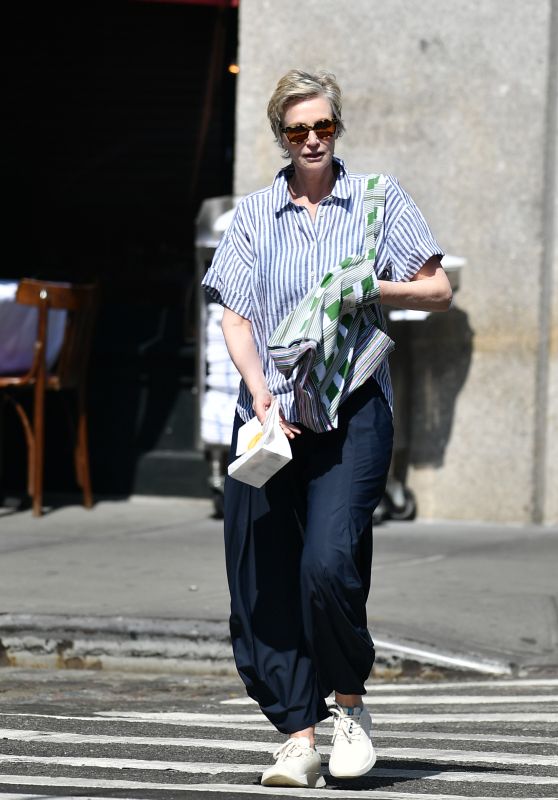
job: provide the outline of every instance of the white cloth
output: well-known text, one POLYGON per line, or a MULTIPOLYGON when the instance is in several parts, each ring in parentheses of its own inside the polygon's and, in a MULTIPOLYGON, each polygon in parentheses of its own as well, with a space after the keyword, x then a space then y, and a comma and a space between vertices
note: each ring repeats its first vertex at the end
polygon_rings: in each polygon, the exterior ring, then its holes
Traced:
POLYGON ((229 445, 232 437, 232 428, 240 382, 240 376, 228 354, 221 327, 223 307, 216 303, 208 303, 206 310, 206 324, 205 337, 206 341, 205 356, 206 377, 201 412, 201 438, 204 443, 211 444, 229 445))
MULTIPOLYGON (((13 281, 0 281, 0 374, 15 375, 26 373, 31 366, 33 358, 33 350, 37 334, 38 312, 36 307, 17 304, 15 300, 18 283, 13 281)), ((63 341, 67 314, 66 310, 51 309, 49 313, 46 358, 47 368, 51 368, 59 355, 63 341)))
POLYGON ((204 393, 201 418, 201 439, 206 444, 230 445, 237 398, 237 389, 233 394, 213 389, 209 389, 204 393))

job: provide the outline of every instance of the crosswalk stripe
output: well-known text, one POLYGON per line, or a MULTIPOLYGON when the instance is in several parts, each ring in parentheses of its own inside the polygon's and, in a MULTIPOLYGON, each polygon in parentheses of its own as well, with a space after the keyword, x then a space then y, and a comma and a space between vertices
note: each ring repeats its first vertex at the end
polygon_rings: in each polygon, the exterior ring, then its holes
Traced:
MULTIPOLYGON (((237 764, 229 764, 209 762, 181 762, 147 761, 131 759, 118 759, 82 757, 0 756, 0 763, 21 764, 36 764, 78 767, 92 767, 98 769, 130 769, 150 771, 173 771, 178 773, 200 775, 239 774, 261 774, 269 765, 237 764)), ((404 778, 408 780, 430 780, 448 782, 519 784, 534 786, 558 785, 558 777, 552 776, 509 774, 501 774, 497 772, 461 772, 432 769, 388 768, 374 767, 374 778, 404 778)), ((28 780, 27 776, 20 776, 19 784, 27 786, 28 780)), ((53 787, 57 785, 58 777, 52 777, 53 787)), ((82 785, 87 786, 84 779, 82 785)))
MULTIPOLYGON (((423 722, 462 722, 466 721, 479 722, 558 722, 558 713, 530 712, 515 712, 474 714, 463 712, 454 714, 373 714, 373 721, 375 725, 400 723, 411 724, 423 722)), ((237 723, 262 721, 262 715, 205 713, 181 712, 154 712, 150 713, 134 712, 123 714, 119 712, 99 712, 102 716, 121 721, 141 720, 174 724, 192 724, 198 721, 207 721, 216 724, 229 723, 233 725, 237 723)))
MULTIPOLYGON (((259 785, 220 784, 207 784, 203 783, 191 784, 149 783, 126 780, 114 780, 110 781, 90 779, 56 778, 56 786, 116 790, 155 790, 171 792, 224 793, 228 795, 239 794, 253 794, 270 795, 270 788, 259 785)), ((342 794, 345 800, 472 800, 470 795, 415 793, 375 790, 355 790, 345 789, 342 794)), ((324 798, 328 793, 327 789, 302 789, 273 787, 272 794, 276 796, 310 798, 324 798)), ((27 777, 22 782, 22 776, 12 775, 3 775, 2 780, 7 785, 53 786, 52 779, 38 776, 27 777)), ((12 800, 44 800, 34 795, 11 795, 12 800)), ((523 800, 558 800, 558 796, 548 797, 523 796, 523 800)), ((475 795, 474 800, 494 800, 494 796, 486 797, 475 795)), ((94 797, 85 797, 80 793, 79 800, 99 800, 98 796, 94 797)), ((64 800, 78 800, 78 797, 69 797, 64 793, 64 800)), ((43 799, 55 800, 54 795, 50 794, 43 799)), ((138 800, 133 798, 122 798, 122 800, 138 800)))
POLYGON ((533 754, 529 755, 491 751, 487 753, 483 753, 476 751, 448 750, 438 750, 431 748, 412 748, 382 747, 378 749, 378 753, 382 758, 386 757, 412 761, 426 759, 434 761, 447 761, 465 763, 486 763, 516 765, 558 767, 558 757, 533 754))
MULTIPOLYGON (((125 744, 152 745, 198 749, 221 750, 261 753, 273 753, 277 748, 277 743, 270 742, 195 738, 168 739, 161 737, 150 740, 142 737, 97 736, 78 734, 42 734, 36 731, 13 732, 0 730, 0 737, 12 741, 16 740, 30 742, 76 744, 125 744)), ((436 761, 449 761, 465 763, 485 763, 558 767, 558 757, 534 754, 523 754, 494 751, 483 753, 476 751, 454 750, 438 750, 430 748, 407 748, 382 746, 377 748, 379 756, 409 760, 429 759, 436 761)), ((165 769, 177 762, 145 762, 141 764, 167 764, 160 767, 165 769)), ((327 755, 332 751, 330 746, 320 746, 320 753, 327 755)), ((10 755, 0 756, 0 762, 12 760, 10 755)), ((113 765, 118 767, 126 759, 115 759, 113 765)), ((105 758, 91 760, 95 762, 100 761, 100 766, 104 766, 105 758)))
MULTIPOLYGON (((446 739, 450 736, 454 739, 459 739, 463 741, 484 741, 543 744, 558 744, 558 737, 535 737, 523 736, 476 734, 463 735, 453 732, 445 734, 422 730, 410 732, 395 730, 393 726, 400 722, 386 723, 384 731, 384 723, 378 724, 374 715, 374 722, 375 736, 380 738, 431 739, 446 739)), ((239 731, 266 732, 274 730, 270 723, 229 723, 225 722, 219 723, 220 727, 239 731)), ((206 721, 186 723, 181 727, 190 728, 211 729, 215 727, 214 723, 206 721)), ((317 735, 331 736, 331 730, 323 729, 332 724, 327 721, 319 724, 324 728, 317 727, 317 735)), ((402 724, 416 724, 413 719, 412 723, 403 722, 402 724)), ((531 720, 520 720, 526 723, 531 720)), ((460 715, 460 722, 464 721, 460 715)))
MULTIPOLYGON (((60 715, 26 712, 1 712, 0 717, 18 717, 95 722, 111 722, 115 721, 144 723, 148 722, 181 725, 185 722, 191 723, 197 719, 215 724, 228 721, 233 724, 240 722, 261 722, 263 718, 261 714, 213 714, 190 712, 114 712, 98 712, 94 715, 60 715)), ((270 722, 269 727, 274 729, 270 722)))
MULTIPOLYGON (((407 732, 390 730, 383 732, 375 733, 374 740, 394 739, 417 740, 441 740, 445 741, 450 737, 452 741, 475 742, 496 742, 514 744, 551 744, 558 745, 558 737, 534 736, 529 736, 502 734, 498 735, 492 734, 463 734, 454 732, 448 733, 443 733, 428 731, 419 731, 407 732)), ((331 735, 329 731, 321 732, 318 728, 317 733, 323 733, 323 735, 331 735)))
MULTIPOLYGON (((456 740, 469 741, 484 741, 541 744, 558 744, 558 737, 515 736, 503 734, 499 735, 479 734, 461 734, 451 731, 451 738, 456 740)), ((422 730, 410 732, 393 730, 394 723, 386 724, 388 730, 384 730, 382 725, 375 725, 375 738, 423 739, 447 739, 450 734, 445 734, 422 730)), ((275 731, 269 722, 252 723, 224 722, 219 723, 220 727, 237 731, 266 732, 275 731)), ((190 728, 211 729, 215 728, 215 723, 207 721, 186 722, 182 727, 190 728)), ((331 723, 327 720, 320 724, 316 731, 319 736, 331 736, 332 732, 326 729, 331 723)), ((376 716, 373 721, 376 723, 376 716)))
MULTIPOLYGON (((259 775, 270 765, 271 755, 284 739, 248 699, 241 698, 217 706, 214 699, 201 711, 101 711, 90 714, 40 714, 18 711, 0 714, 0 741, 7 743, 0 758, 0 790, 0 800, 94 800, 93 795, 127 796, 127 800, 144 800, 150 791, 170 800, 189 795, 229 798, 270 794, 269 788, 259 786, 259 775), (240 731, 247 730, 253 735, 245 742, 240 731)), ((467 800, 459 791, 473 792, 476 800, 489 800, 482 791, 503 795, 522 793, 524 800, 543 800, 536 792, 546 793, 546 800, 558 800, 558 737, 548 735, 557 729, 543 726, 558 722, 558 679, 453 682, 447 681, 434 684, 370 684, 366 699, 373 713, 378 764, 366 779, 369 788, 362 790, 347 790, 330 776, 326 765, 331 749, 332 719, 325 720, 317 726, 318 750, 324 756, 322 771, 330 785, 324 790, 273 788, 270 793, 287 798, 321 798, 334 791, 348 800, 467 800), (385 789, 371 789, 380 783, 385 789)))
POLYGON ((542 688, 547 687, 551 688, 558 686, 558 679, 546 678, 538 679, 467 680, 457 681, 443 681, 419 683, 374 683, 365 685, 366 692, 373 693, 409 691, 426 692, 459 688, 465 690, 473 688, 484 688, 490 690, 494 688, 532 688, 537 687, 542 688))
MULTIPOLYGON (((91 734, 82 734, 67 732, 0 728, 0 739, 29 742, 46 743, 83 744, 127 744, 152 746, 185 747, 187 742, 192 741, 189 738, 91 734)), ((461 734, 451 732, 451 741, 476 742, 487 742, 517 744, 533 744, 537 745, 552 744, 558 745, 558 737, 549 737, 478 734, 461 734)), ((448 733, 416 731, 412 732, 392 731, 376 735, 373 739, 377 742, 387 739, 418 740, 448 740, 448 733)), ((236 729, 264 732, 274 731, 269 724, 254 726, 253 725, 235 726, 236 729)), ((321 736, 331 737, 331 730, 321 730, 319 726, 315 732, 321 736)), ((268 747, 276 747, 278 743, 270 743, 268 747)), ((216 748, 224 740, 217 740, 216 748)), ((322 745, 321 750, 327 752, 322 745)), ((214 740, 200 740, 209 742, 214 740)))
MULTIPOLYGON (((183 712, 98 712, 98 716, 64 715, 54 715, 23 712, 2 712, 0 717, 19 717, 101 722, 116 721, 131 723, 153 723, 180 726, 206 727, 209 725, 227 725, 235 727, 239 724, 262 723, 263 718, 262 714, 230 714, 183 712)), ((400 724, 413 724, 445 722, 483 722, 553 723, 558 722, 558 713, 530 712, 491 713, 475 714, 463 712, 454 714, 441 714, 437 713, 427 714, 373 714, 373 721, 376 726, 400 724)), ((270 723, 267 728, 273 729, 270 723)))
MULTIPOLYGON (((454 732, 448 733, 443 733, 428 731, 419 731, 407 732, 390 730, 382 732, 376 733, 374 738, 379 740, 392 739, 419 740, 446 740, 450 737, 452 741, 475 742, 495 742, 515 744, 551 744, 558 745, 558 737, 511 735, 507 734, 463 734, 454 732)), ((321 732, 318 728, 317 732, 326 735, 331 735, 329 731, 321 732)))
MULTIPOLYGON (((45 795, 30 794, 12 793, 6 793, 2 791, 2 783, 0 780, 0 800, 99 800, 99 797, 86 796, 82 795, 76 796, 70 796, 64 793, 64 796, 51 794, 45 795)), ((121 798, 121 800, 133 800, 130 798, 121 798)))
MULTIPOLYGON (((377 696, 365 695, 362 700, 365 704, 374 706, 385 705, 483 705, 505 704, 507 705, 522 704, 558 703, 558 695, 458 695, 429 695, 416 697, 412 695, 384 696, 377 696)), ((228 699, 220 701, 220 705, 257 705, 253 699, 247 696, 238 698, 228 699)))

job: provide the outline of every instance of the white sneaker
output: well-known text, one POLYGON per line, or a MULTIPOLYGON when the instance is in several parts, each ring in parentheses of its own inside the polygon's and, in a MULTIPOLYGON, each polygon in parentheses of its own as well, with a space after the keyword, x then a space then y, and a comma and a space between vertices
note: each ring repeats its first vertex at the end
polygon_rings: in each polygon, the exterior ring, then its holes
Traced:
POLYGON ((310 744, 310 740, 306 737, 295 737, 289 739, 272 754, 277 763, 264 771, 260 783, 265 786, 281 786, 319 788, 325 787, 325 781, 321 773, 321 759, 319 754, 310 744))
POLYGON ((356 707, 351 714, 347 714, 343 708, 335 704, 328 707, 334 718, 334 730, 332 742, 333 746, 329 762, 329 770, 332 776, 340 778, 352 778, 364 775, 375 765, 376 757, 371 738, 371 718, 367 708, 356 707))

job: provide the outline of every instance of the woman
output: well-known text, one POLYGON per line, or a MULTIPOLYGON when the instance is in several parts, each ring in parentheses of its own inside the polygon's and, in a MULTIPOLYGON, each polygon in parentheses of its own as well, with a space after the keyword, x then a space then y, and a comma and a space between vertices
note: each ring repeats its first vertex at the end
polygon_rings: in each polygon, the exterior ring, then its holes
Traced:
MULTIPOLYGON (((293 460, 259 490, 227 477, 224 497, 226 565, 231 596, 231 635, 237 668, 250 694, 277 729, 290 737, 275 753, 276 763, 263 773, 262 785, 324 786, 314 739, 315 724, 333 714, 335 730, 329 768, 332 776, 350 778, 365 774, 375 763, 370 716, 361 699, 374 661, 374 647, 367 628, 366 603, 370 585, 372 549, 372 514, 384 491, 392 449, 392 392, 386 359, 356 391, 342 395, 336 427, 321 433, 302 425, 293 380, 278 372, 267 346, 272 333, 323 277, 348 256, 365 251, 364 176, 351 174, 334 154, 336 138, 343 132, 340 89, 333 75, 292 70, 281 78, 268 104, 268 115, 276 140, 290 161, 269 187, 244 197, 203 281, 209 295, 224 306, 222 327, 229 353, 242 377, 231 451, 234 458, 238 428, 255 414, 262 423, 274 397, 280 402, 282 428, 291 441, 293 460), (323 698, 335 691, 335 703, 328 708, 323 698)), ((380 302, 393 307, 434 311, 449 309, 452 290, 440 263, 442 252, 414 203, 393 177, 385 176, 385 215, 372 266, 380 302)), ((361 344, 373 333, 371 327, 358 334, 361 344)), ((379 305, 373 309, 381 327, 382 319, 379 305)))

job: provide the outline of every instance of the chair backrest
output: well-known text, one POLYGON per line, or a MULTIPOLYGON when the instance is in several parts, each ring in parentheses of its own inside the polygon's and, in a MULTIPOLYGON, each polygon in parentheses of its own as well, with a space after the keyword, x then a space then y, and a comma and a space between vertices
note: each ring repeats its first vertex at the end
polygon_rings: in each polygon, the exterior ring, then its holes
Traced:
POLYGON ((48 309, 64 309, 68 312, 63 342, 59 356, 53 370, 48 377, 49 384, 55 388, 74 388, 81 385, 86 374, 92 340, 93 329, 98 305, 99 289, 98 284, 78 285, 51 282, 25 278, 21 280, 16 293, 16 302, 26 305, 38 306, 39 315, 37 340, 45 343, 48 309))

